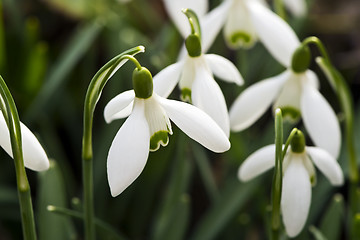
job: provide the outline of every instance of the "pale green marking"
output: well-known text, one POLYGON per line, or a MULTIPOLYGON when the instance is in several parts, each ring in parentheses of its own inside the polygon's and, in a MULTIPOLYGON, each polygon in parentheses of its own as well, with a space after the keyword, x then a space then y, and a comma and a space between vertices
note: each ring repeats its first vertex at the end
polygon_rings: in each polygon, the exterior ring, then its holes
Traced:
POLYGON ((191 89, 187 88, 183 88, 182 90, 181 88, 181 95, 180 97, 182 101, 190 103, 192 102, 191 95, 192 91, 191 93, 191 89))
POLYGON ((159 149, 161 144, 161 146, 166 146, 168 143, 169 142, 168 131, 161 130, 161 131, 156 132, 152 137, 151 135, 150 142, 150 151, 155 151, 159 149))
POLYGON ((284 119, 289 120, 292 122, 295 122, 299 120, 301 116, 301 112, 297 109, 291 106, 284 106, 286 107, 281 107, 281 110, 283 114, 284 119))
POLYGON ((252 43, 252 39, 251 35, 248 34, 244 32, 239 32, 241 31, 233 33, 230 37, 230 42, 235 45, 241 45, 243 43, 244 45, 248 45, 252 43))

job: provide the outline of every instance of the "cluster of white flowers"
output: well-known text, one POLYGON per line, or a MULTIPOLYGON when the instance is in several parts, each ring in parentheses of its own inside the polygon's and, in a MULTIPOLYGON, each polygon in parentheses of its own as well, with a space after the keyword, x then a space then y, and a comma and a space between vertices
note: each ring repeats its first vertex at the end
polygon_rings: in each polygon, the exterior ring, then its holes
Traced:
MULTIPOLYGON (((317 147, 305 147, 299 152, 289 148, 284 161, 284 172, 282 201, 283 219, 287 234, 291 237, 296 236, 302 229, 306 221, 311 199, 311 179, 315 173, 313 163, 327 176, 332 184, 339 185, 343 183, 342 171, 336 161, 340 151, 341 136, 339 124, 332 108, 318 90, 319 86, 317 77, 308 67, 311 56, 306 46, 302 45, 289 25, 269 9, 264 0, 225 0, 216 8, 208 12, 208 2, 204 0, 164 0, 165 7, 170 17, 186 41, 185 45, 180 52, 178 61, 159 72, 153 79, 147 68, 135 69, 133 77, 134 90, 123 92, 110 101, 105 108, 104 115, 107 122, 117 119, 128 117, 116 135, 109 150, 107 162, 108 179, 112 196, 117 196, 127 188, 139 175, 145 166, 150 151, 156 151, 161 145, 166 146, 169 141, 168 134, 172 134, 171 120, 191 138, 214 152, 224 152, 230 148, 229 136, 230 130, 240 131, 250 126, 273 104, 273 109, 280 108, 291 120, 297 120, 301 117, 308 133, 317 147), (287 70, 277 76, 260 81, 242 92, 228 111, 224 96, 213 75, 227 82, 242 85, 244 81, 236 66, 230 61, 218 55, 206 53, 222 28, 227 45, 233 49, 241 47, 250 48, 259 40, 267 49, 287 70), (200 32, 196 32, 190 17, 183 14, 182 9, 190 9, 198 15, 200 32), (190 103, 166 99, 178 83, 181 91, 181 99, 190 103), (300 65, 297 58, 299 54, 308 57, 300 65)), ((259 150, 245 160, 239 171, 239 178, 245 182, 275 165, 274 145, 259 150)), ((285 4, 294 15, 302 15, 306 13, 305 1, 286 0, 285 4)))

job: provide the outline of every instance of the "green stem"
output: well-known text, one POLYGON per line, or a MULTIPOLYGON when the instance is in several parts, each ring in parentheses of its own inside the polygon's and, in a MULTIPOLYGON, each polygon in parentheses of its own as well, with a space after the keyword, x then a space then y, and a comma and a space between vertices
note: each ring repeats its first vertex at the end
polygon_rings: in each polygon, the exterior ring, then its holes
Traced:
MULTIPOLYGON (((50 205, 47 207, 48 211, 59 214, 64 215, 70 216, 74 218, 81 219, 85 218, 84 217, 84 216, 81 212, 74 210, 69 209, 55 206, 50 205)), ((112 226, 98 218, 94 218, 94 222, 96 226, 111 234, 111 235, 116 237, 116 239, 125 239, 125 237, 121 236, 120 235, 117 231, 117 230, 112 227, 112 226)))
POLYGON ((282 156, 283 134, 283 125, 282 114, 280 109, 276 109, 275 116, 275 144, 276 148, 275 155, 275 168, 272 185, 272 203, 271 226, 271 233, 272 231, 271 239, 275 240, 279 238, 281 223, 280 215, 282 187, 282 162, 283 154, 282 156))
POLYGON ((30 188, 27 177, 24 164, 23 158, 22 145, 20 125, 19 117, 17 111, 16 106, 9 90, 7 87, 5 82, 0 75, 0 94, 3 101, 0 106, 8 127, 10 135, 11 146, 12 150, 15 167, 17 182, 17 187, 20 206, 23 234, 24 239, 29 240, 36 240, 36 235, 35 224, 31 199, 30 188))
MULTIPOLYGON (((83 178, 84 204, 84 223, 85 239, 90 240, 95 239, 94 216, 93 189, 93 161, 92 136, 93 114, 97 103, 104 87, 107 82, 111 77, 128 59, 135 61, 128 55, 134 55, 140 52, 144 52, 144 47, 140 46, 128 50, 120 54, 112 59, 99 70, 92 79, 90 83, 86 94, 84 106, 84 122, 82 153, 83 178)), ((140 63, 136 66, 141 68, 140 63)), ((136 65, 137 59, 135 63, 136 65)))
POLYGON ((193 34, 197 33, 201 40, 201 29, 199 20, 197 15, 193 10, 189 9, 182 9, 182 11, 186 16, 188 18, 191 29, 191 33, 193 34))
POLYGON ((284 148, 282 152, 282 160, 283 160, 286 154, 288 148, 291 142, 291 141, 298 130, 297 128, 294 128, 291 132, 285 144, 284 148))

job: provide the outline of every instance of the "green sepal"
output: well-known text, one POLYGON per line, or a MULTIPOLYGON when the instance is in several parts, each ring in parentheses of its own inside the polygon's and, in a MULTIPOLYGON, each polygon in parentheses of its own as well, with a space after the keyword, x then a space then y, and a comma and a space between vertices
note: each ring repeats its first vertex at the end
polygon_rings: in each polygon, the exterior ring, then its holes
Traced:
POLYGON ((303 134, 300 130, 297 130, 291 140, 291 148, 292 152, 297 153, 303 153, 305 148, 305 138, 303 134))
POLYGON ((133 87, 135 92, 135 96, 138 98, 146 99, 152 96, 153 90, 153 83, 152 76, 150 72, 147 68, 143 67, 134 69, 132 77, 133 87))
POLYGON ((186 38, 185 43, 186 48, 188 52, 189 56, 193 57, 197 57, 201 55, 201 50, 202 52, 201 45, 201 40, 198 34, 196 32, 195 34, 191 34, 186 38))
POLYGON ((191 95, 192 92, 191 89, 187 88, 183 88, 182 90, 181 88, 181 95, 180 97, 182 101, 191 103, 192 102, 191 95))
POLYGON ((167 145, 169 141, 168 132, 163 130, 156 132, 152 137, 151 135, 150 142, 150 151, 157 151, 160 147, 160 145, 165 146, 167 145))
POLYGON ((309 67, 311 60, 311 52, 308 46, 304 45, 301 45, 301 46, 297 48, 292 57, 292 61, 291 66, 292 70, 296 73, 301 73, 306 71, 309 67))

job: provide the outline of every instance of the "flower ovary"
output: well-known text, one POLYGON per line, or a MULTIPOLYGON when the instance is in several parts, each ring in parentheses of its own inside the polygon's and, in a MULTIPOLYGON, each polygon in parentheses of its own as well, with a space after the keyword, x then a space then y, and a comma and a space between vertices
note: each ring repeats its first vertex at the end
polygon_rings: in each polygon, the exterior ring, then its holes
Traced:
POLYGON ((292 152, 297 153, 303 153, 305 149, 305 138, 303 134, 300 130, 297 130, 294 135, 292 139, 291 140, 291 144, 290 142, 292 152))
POLYGON ((297 48, 292 57, 292 61, 291 66, 293 71, 297 73, 301 73, 306 71, 309 67, 311 60, 311 53, 309 47, 305 45, 306 46, 301 45, 301 46, 297 48))
POLYGON ((191 34, 186 38, 185 43, 186 48, 188 52, 189 56, 193 57, 197 57, 201 55, 201 40, 198 34, 196 33, 192 34, 191 34))
POLYGON ((144 67, 141 67, 141 69, 136 68, 133 72, 132 80, 133 82, 133 87, 135 92, 135 96, 138 98, 146 99, 152 96, 153 90, 153 83, 152 76, 149 70, 144 67))

